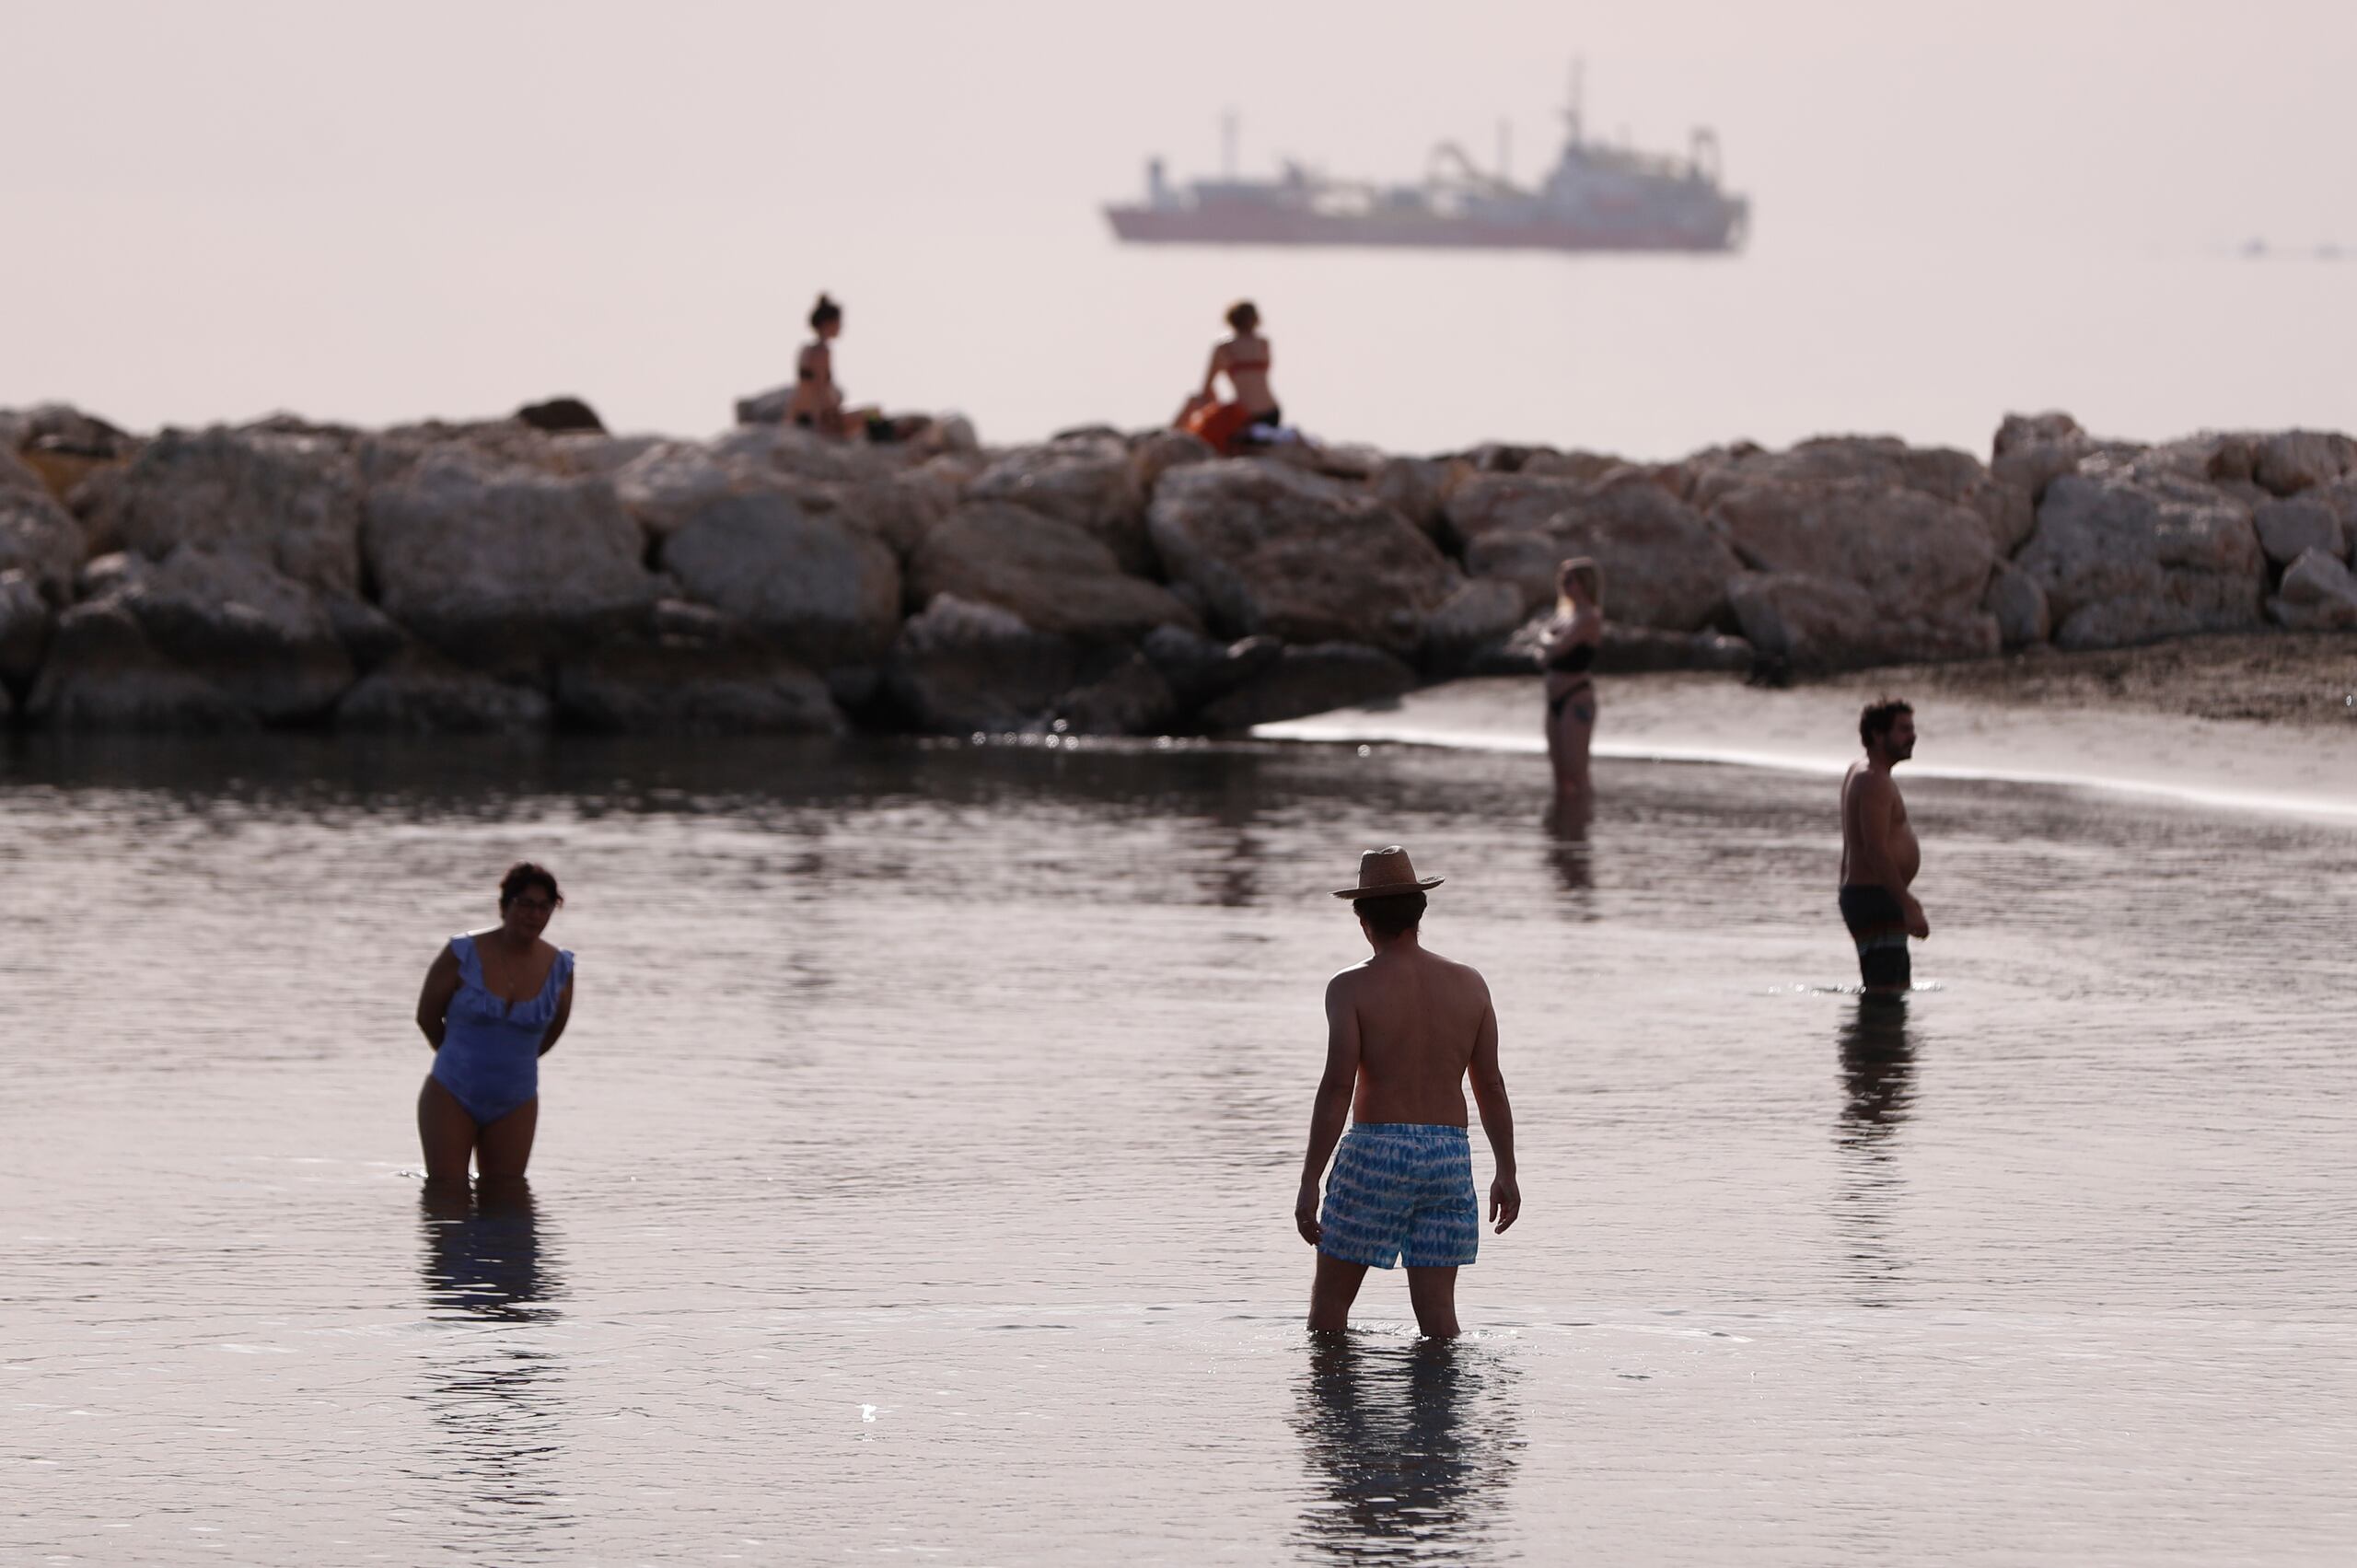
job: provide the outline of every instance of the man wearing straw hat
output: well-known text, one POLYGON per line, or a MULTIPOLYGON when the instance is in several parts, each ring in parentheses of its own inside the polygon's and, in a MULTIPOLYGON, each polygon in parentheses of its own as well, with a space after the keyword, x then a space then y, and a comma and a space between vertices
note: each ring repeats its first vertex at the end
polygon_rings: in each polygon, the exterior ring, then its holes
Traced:
POLYGON ((1444 878, 1417 877, 1405 849, 1391 846, 1362 854, 1356 884, 1333 895, 1351 901, 1374 953, 1368 959, 1334 976, 1328 988, 1329 1054, 1316 1098, 1295 1217, 1302 1237, 1319 1250, 1308 1322, 1313 1330, 1343 1330, 1366 1267, 1406 1266, 1411 1303, 1422 1332, 1436 1338, 1456 1337, 1455 1287, 1457 1268, 1475 1261, 1480 1214, 1473 1181, 1463 1085, 1469 1074, 1496 1165, 1488 1214, 1501 1234, 1515 1222, 1520 1208, 1508 1098, 1498 1063, 1498 1029, 1486 982, 1477 970, 1422 949, 1418 933, 1428 892, 1444 878), (1330 1155, 1334 1161, 1320 1216, 1318 1186, 1330 1155))

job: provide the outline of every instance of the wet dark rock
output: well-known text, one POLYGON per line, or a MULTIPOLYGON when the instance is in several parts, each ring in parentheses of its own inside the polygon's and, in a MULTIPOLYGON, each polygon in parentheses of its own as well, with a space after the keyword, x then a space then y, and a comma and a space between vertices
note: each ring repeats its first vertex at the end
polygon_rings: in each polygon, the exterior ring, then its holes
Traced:
POLYGON ((411 639, 397 622, 366 601, 340 595, 322 596, 329 623, 354 668, 363 672, 371 670, 407 646, 411 639))
POLYGON ((1182 710, 1175 691, 1152 661, 1140 652, 1130 652, 1107 674, 1068 693, 1052 705, 1052 714, 1075 734, 1148 735, 1168 733, 1182 710))
POLYGON ((338 730, 412 736, 540 734, 551 728, 554 708, 543 691, 464 668, 431 649, 412 645, 355 683, 335 710, 334 722, 338 730))
POLYGON ((358 676, 326 604, 315 590, 238 549, 182 543, 157 563, 138 566, 111 598, 130 610, 155 650, 267 724, 298 723, 325 715, 358 676))
POLYGON ((1084 683, 1084 651, 1071 639, 1036 630, 1007 610, 943 592, 900 627, 884 679, 894 702, 915 729, 938 734, 997 733, 1041 727, 1057 701, 1084 683))
POLYGON ((50 638, 54 616, 35 578, 23 569, 0 570, 0 685, 20 693, 26 690, 38 668, 50 638))
POLYGON ((258 726, 253 714, 210 682, 186 669, 154 646, 129 608, 117 598, 74 607, 59 619, 48 653, 25 705, 29 715, 37 725, 65 731, 213 734, 251 730, 258 726))
POLYGON ((610 733, 694 735, 743 734, 839 735, 847 728, 824 680, 776 650, 746 641, 715 641, 671 637, 617 643, 580 655, 559 666, 555 695, 559 716, 568 726, 610 733))
POLYGON ((1213 732, 1240 731, 1257 725, 1395 699, 1418 685, 1418 677, 1409 666, 1379 649, 1353 644, 1328 643, 1284 647, 1275 663, 1224 696, 1203 706, 1196 715, 1202 728, 1213 732))

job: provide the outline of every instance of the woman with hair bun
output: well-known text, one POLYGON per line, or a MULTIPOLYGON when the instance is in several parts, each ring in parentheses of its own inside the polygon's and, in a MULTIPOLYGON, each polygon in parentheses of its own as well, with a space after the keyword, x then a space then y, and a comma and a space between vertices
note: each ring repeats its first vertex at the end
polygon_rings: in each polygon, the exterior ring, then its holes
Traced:
POLYGON ((1544 673, 1547 707, 1546 738, 1555 777, 1558 809, 1571 818, 1584 821, 1591 804, 1590 749, 1597 706, 1592 667, 1604 637, 1600 565, 1590 557, 1563 560, 1559 568, 1557 606, 1539 647, 1539 661, 1544 673))
POLYGON ((563 900, 554 875, 530 861, 508 868, 500 884, 498 924, 449 938, 430 967, 418 1002, 417 1023, 435 1055, 417 1104, 418 1125, 429 1185, 465 1184, 470 1159, 484 1180, 524 1177, 537 1128, 538 1059, 553 1049, 567 1025, 574 994, 574 954, 548 944, 540 935, 563 900))
POLYGON ((1234 335, 1213 347, 1200 392, 1190 399, 1180 419, 1180 426, 1202 437, 1224 454, 1232 454, 1239 444, 1266 440, 1283 424, 1282 411, 1269 382, 1272 355, 1270 342, 1259 332, 1260 317, 1256 307, 1247 299, 1231 305, 1225 317, 1234 335), (1235 401, 1223 403, 1216 400, 1216 382, 1224 374, 1228 380, 1235 401))
POLYGON ((830 344, 842 330, 842 311, 839 303, 822 291, 807 318, 814 338, 797 354, 795 385, 785 412, 787 423, 830 436, 845 439, 864 435, 874 440, 892 440, 895 427, 875 408, 845 409, 843 392, 833 378, 830 344))

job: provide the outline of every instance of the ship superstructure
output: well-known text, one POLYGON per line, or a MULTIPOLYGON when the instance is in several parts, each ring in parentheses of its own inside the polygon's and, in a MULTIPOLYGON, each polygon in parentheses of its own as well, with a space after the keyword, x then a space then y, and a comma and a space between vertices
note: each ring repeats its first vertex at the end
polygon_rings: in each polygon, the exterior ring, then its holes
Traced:
POLYGON ((1275 180, 1239 179, 1233 170, 1233 128, 1228 135, 1230 170, 1222 178, 1171 184, 1159 158, 1148 162, 1145 201, 1105 208, 1115 232, 1124 241, 1155 243, 1396 246, 1641 251, 1726 251, 1740 248, 1747 226, 1748 203, 1722 188, 1718 140, 1709 129, 1695 130, 1684 158, 1589 140, 1584 132, 1576 73, 1565 141, 1554 167, 1535 189, 1517 186, 1507 175, 1503 149, 1497 171, 1484 171, 1454 142, 1435 146, 1421 182, 1390 185, 1332 178, 1287 161, 1275 180))

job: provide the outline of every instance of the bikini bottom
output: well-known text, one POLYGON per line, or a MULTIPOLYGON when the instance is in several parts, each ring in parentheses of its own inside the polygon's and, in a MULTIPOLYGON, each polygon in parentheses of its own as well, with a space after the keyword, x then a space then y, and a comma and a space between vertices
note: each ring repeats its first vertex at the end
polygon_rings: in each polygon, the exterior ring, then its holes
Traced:
POLYGON ((1548 714, 1550 721, 1562 716, 1568 703, 1571 715, 1583 725, 1593 724, 1596 714, 1594 685, 1584 681, 1548 699, 1548 714))

